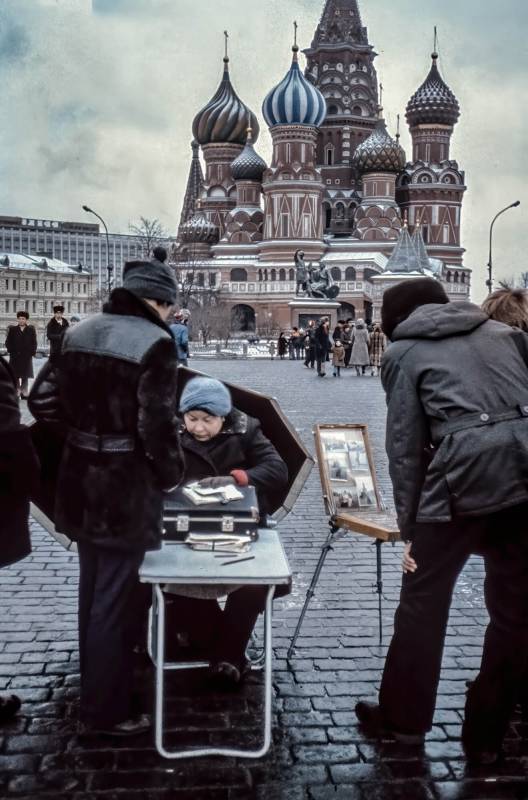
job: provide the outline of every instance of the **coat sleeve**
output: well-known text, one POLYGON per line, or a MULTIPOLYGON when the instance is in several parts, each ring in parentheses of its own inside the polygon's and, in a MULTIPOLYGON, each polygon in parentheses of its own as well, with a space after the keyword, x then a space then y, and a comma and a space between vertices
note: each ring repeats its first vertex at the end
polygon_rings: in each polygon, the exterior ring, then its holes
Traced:
POLYGON ((260 424, 257 420, 252 419, 248 421, 248 431, 246 435, 245 451, 246 455, 246 465, 240 467, 245 469, 250 483, 260 490, 280 490, 288 482, 288 470, 286 465, 275 448, 262 432, 260 424))
POLYGON ((415 531, 416 519, 420 496, 429 460, 428 453, 430 441, 428 424, 415 386, 402 367, 397 356, 391 357, 390 349, 383 358, 381 372, 381 380, 386 393, 387 407, 386 447, 389 463, 389 471, 392 482, 394 499, 401 536, 405 540, 412 540, 415 531))
POLYGON ((66 416, 64 408, 60 398, 59 382, 58 378, 57 367, 49 360, 40 371, 32 387, 28 400, 28 407, 32 415, 38 422, 61 427, 66 424, 66 416))
POLYGON ((137 429, 147 457, 152 463, 152 467, 163 489, 175 487, 179 482, 183 474, 183 460, 178 431, 179 425, 176 413, 177 381, 177 362, 173 338, 159 341, 150 349, 144 360, 144 367, 138 385, 138 416, 137 429))
POLYGON ((9 326, 7 330, 6 338, 5 342, 5 346, 9 354, 11 350, 12 344, 12 326, 9 326))
POLYGON ((34 326, 30 326, 31 334, 32 355, 33 357, 36 355, 37 351, 37 337, 36 330, 34 326))
POLYGON ((0 494, 4 493, 21 498, 26 502, 30 494, 38 486, 39 476, 39 466, 38 459, 33 446, 28 428, 21 423, 20 413, 14 380, 10 371, 5 362, 0 361, 0 494))

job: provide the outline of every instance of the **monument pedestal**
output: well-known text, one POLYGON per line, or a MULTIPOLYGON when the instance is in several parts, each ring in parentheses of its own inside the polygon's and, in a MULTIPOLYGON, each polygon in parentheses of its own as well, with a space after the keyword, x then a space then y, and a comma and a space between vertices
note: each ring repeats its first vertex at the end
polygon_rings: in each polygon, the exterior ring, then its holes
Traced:
POLYGON ((321 317, 326 316, 330 318, 330 332, 336 327, 340 307, 340 303, 336 301, 324 299, 304 298, 299 298, 289 302, 291 327, 295 327, 306 329, 310 320, 314 320, 317 323, 321 317))

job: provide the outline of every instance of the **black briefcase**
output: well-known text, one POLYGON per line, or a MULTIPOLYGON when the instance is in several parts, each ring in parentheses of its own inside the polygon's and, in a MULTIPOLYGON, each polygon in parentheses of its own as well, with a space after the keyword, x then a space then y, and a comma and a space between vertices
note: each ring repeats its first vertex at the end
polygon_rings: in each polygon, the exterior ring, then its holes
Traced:
POLYGON ((256 492, 254 486, 236 488, 244 497, 226 503, 218 502, 201 505, 195 505, 184 493, 180 487, 166 495, 164 502, 163 521, 164 533, 163 538, 168 541, 184 541, 189 534, 225 534, 226 538, 230 536, 243 536, 255 540, 258 536, 259 510, 256 492))

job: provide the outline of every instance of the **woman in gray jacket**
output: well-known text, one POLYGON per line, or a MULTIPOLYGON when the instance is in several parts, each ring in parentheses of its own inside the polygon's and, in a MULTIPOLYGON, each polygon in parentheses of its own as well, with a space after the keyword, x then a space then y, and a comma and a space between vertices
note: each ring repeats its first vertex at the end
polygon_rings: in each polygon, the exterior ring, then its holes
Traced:
POLYGON ((350 362, 356 369, 357 376, 364 374, 365 368, 370 365, 369 344, 369 333, 363 319, 358 319, 351 336, 351 342, 352 346, 350 362))

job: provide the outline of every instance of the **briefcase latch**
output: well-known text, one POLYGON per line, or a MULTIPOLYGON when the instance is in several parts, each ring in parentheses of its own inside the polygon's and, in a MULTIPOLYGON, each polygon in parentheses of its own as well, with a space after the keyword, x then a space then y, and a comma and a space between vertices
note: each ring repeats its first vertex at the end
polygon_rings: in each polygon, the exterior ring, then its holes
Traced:
POLYGON ((234 516, 222 516, 221 529, 223 533, 234 533, 234 516))
POLYGON ((189 515, 178 515, 176 521, 176 528, 177 532, 185 533, 189 532, 189 515))

